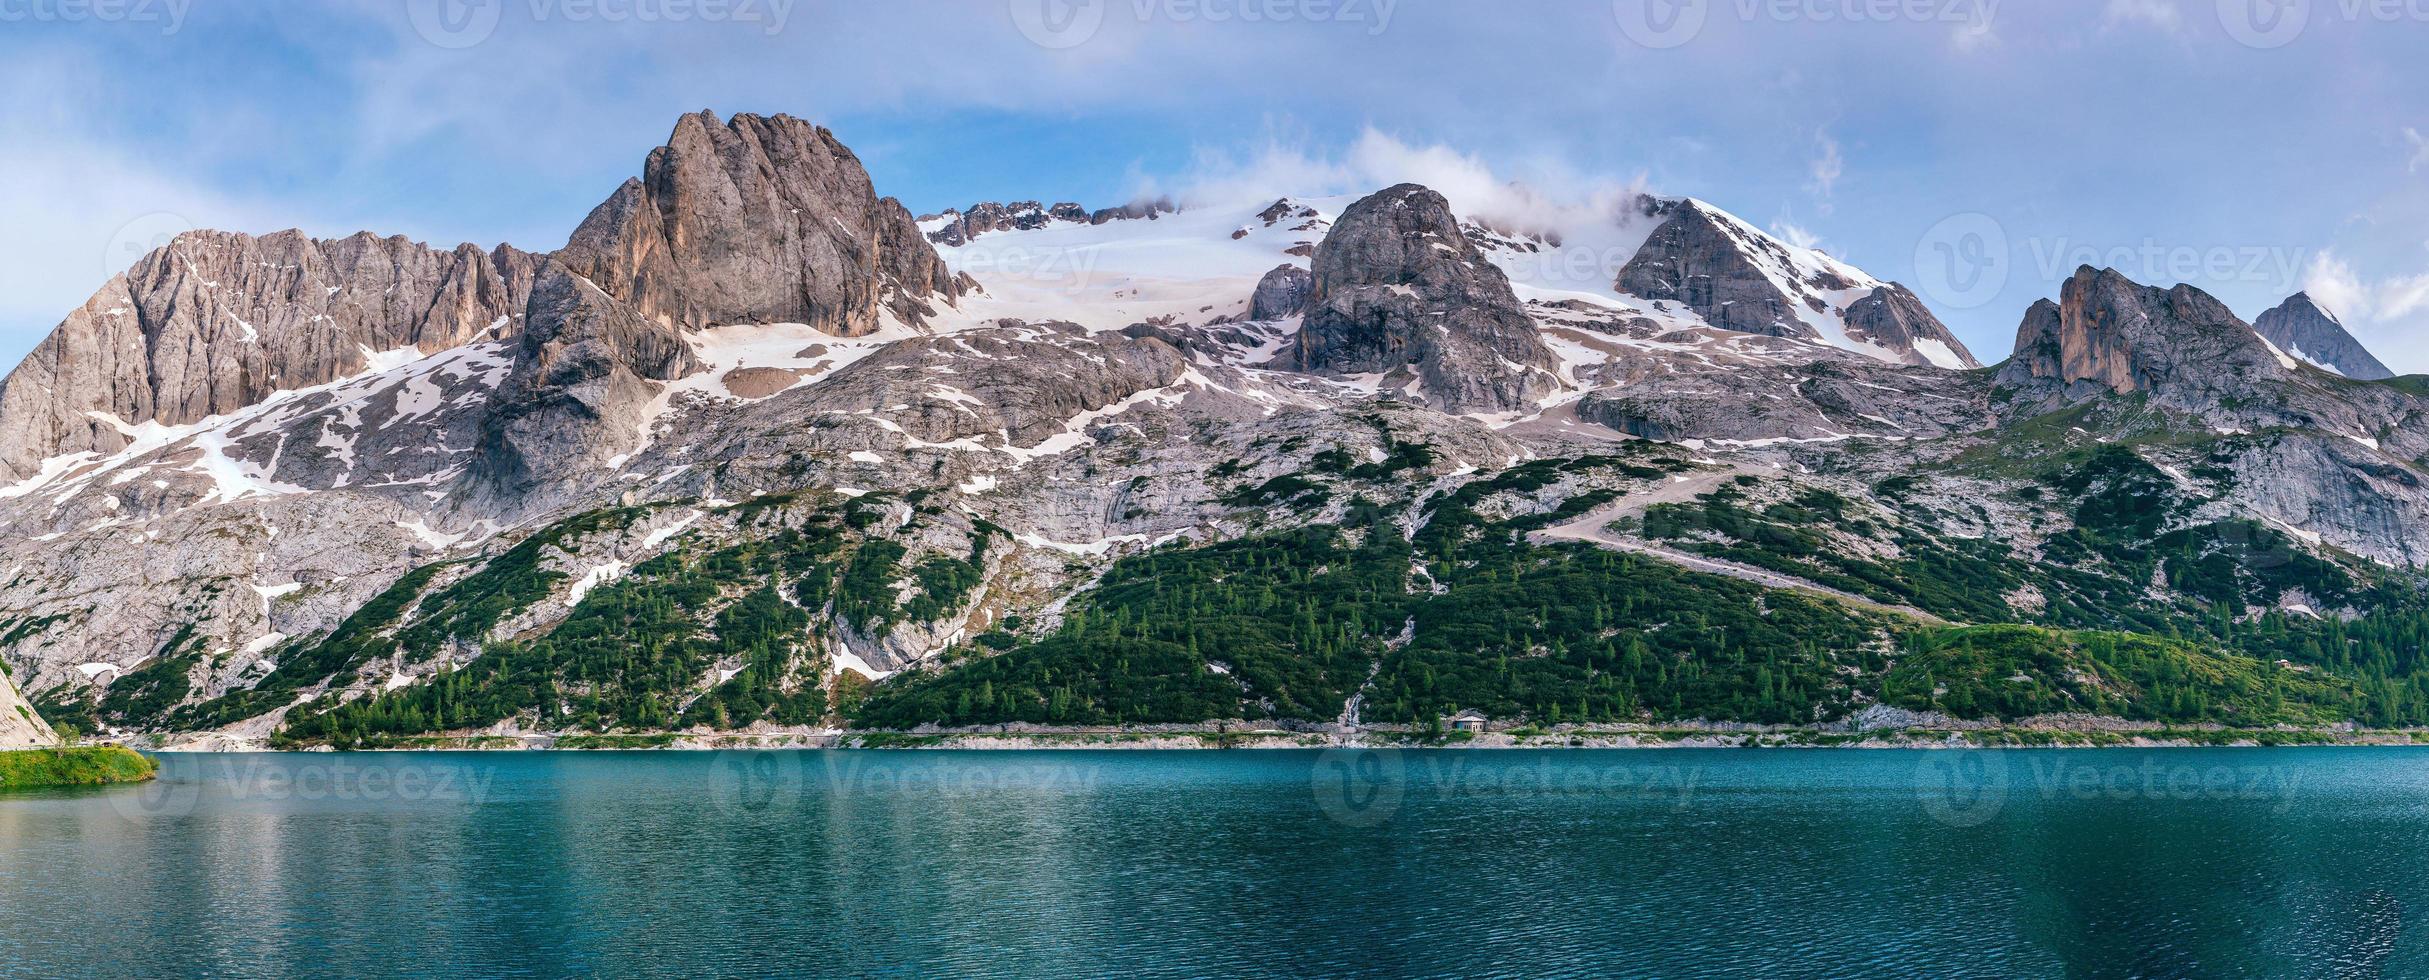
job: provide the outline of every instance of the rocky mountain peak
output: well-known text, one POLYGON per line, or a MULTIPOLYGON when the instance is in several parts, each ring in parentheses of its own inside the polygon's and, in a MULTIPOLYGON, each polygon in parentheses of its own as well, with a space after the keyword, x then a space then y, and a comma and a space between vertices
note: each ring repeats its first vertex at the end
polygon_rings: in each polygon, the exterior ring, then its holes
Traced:
POLYGON ((1152 199, 1143 199, 1120 206, 1098 209, 1089 214, 1088 221, 1091 225, 1101 225, 1118 220, 1155 220, 1159 215, 1176 213, 1177 207, 1170 197, 1159 197, 1152 199))
POLYGON ((515 336, 540 257, 502 245, 488 252, 469 244, 442 251, 402 238, 361 234, 324 241, 290 230, 262 236, 216 231, 188 231, 142 258, 75 310, 0 384, 0 469, 20 478, 38 469, 43 459, 63 453, 117 451, 128 444, 128 429, 150 423, 181 425, 255 404, 273 393, 323 384, 363 372, 377 354, 408 349, 424 355, 482 339, 515 336))
POLYGON ((2385 380, 2395 374, 2348 332, 2339 319, 2304 292, 2298 292, 2278 306, 2261 314, 2252 324, 2257 332, 2281 350, 2295 357, 2357 380, 2385 380))
POLYGON ((1049 205, 1033 200, 1004 203, 989 201, 918 217, 917 224, 925 228, 927 240, 939 246, 958 249, 983 235, 995 232, 1036 230, 1060 224, 1100 225, 1121 220, 1152 220, 1178 210, 1169 197, 1139 200, 1123 206, 1090 210, 1075 202, 1059 202, 1049 205))
POLYGON ((942 226, 926 233, 931 242, 950 247, 958 247, 988 232, 1008 230, 1034 230, 1058 223, 1088 224, 1092 214, 1078 203, 1060 202, 1050 205, 1032 200, 1009 203, 983 202, 920 219, 922 224, 942 221, 942 226))
MULTIPOLYGON (((1796 313, 1795 302, 1763 268, 1763 258, 1778 266, 1789 260, 1784 247, 1766 239, 1743 235, 1720 213, 1693 200, 1661 201, 1649 197, 1639 200, 1646 215, 1661 221, 1638 252, 1619 272, 1616 288, 1649 300, 1677 302, 1694 310, 1715 326, 1736 331, 1786 337, 1809 337, 1815 334, 1796 313)), ((1811 284, 1821 289, 1847 289, 1854 283, 1833 279, 1811 284)))
POLYGON ((1900 284, 1879 281, 1813 250, 1789 245, 1713 206, 1693 199, 1663 199, 1642 195, 1636 204, 1643 218, 1658 222, 1631 260, 1620 269, 1614 288, 1647 300, 1676 303, 1695 312, 1711 325, 1727 330, 1834 343, 1895 362, 1950 368, 1978 368, 1979 362, 1918 298, 1900 284))
POLYGON ((1362 199, 1346 208, 1314 251, 1312 291, 1294 357, 1302 370, 1347 374, 1394 374, 1413 371, 1411 394, 1450 412, 1504 412, 1527 405, 1556 385, 1557 360, 1544 345, 1504 273, 1464 236, 1444 196, 1419 184, 1398 184, 1362 199))
POLYGON ((1895 359, 1902 363, 1964 369, 1981 368, 1980 362, 1910 289, 1900 284, 1886 282, 1844 308, 1843 321, 1847 336, 1903 355, 1895 359))
POLYGON ((2164 290, 2139 284, 2113 269, 2096 269, 2086 265, 2064 283, 2059 301, 2041 300, 2029 309, 2020 325, 2015 354, 2000 371, 1999 384, 2009 387, 2055 387, 2067 402, 2107 393, 2122 394, 2176 388, 2178 394, 2215 393, 2258 380, 2281 380, 2293 373, 2295 361, 2274 349, 2216 298, 2187 284, 2164 290))
POLYGON ((877 196, 862 164, 828 129, 785 115, 738 114, 726 122, 705 111, 681 118, 666 144, 649 153, 642 177, 627 182, 589 215, 557 256, 569 269, 648 318, 685 331, 732 323, 801 322, 838 336, 862 336, 879 329, 882 312, 916 326, 934 312, 930 301, 953 302, 961 288, 900 202, 877 196))

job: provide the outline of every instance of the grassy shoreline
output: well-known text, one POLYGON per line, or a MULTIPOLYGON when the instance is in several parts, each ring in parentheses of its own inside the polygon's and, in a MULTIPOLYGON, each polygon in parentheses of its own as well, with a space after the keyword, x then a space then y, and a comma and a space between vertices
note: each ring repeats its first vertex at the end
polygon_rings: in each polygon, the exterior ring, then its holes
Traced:
POLYGON ((83 786, 146 781, 157 776, 158 766, 153 760, 121 746, 100 745, 0 751, 0 791, 37 787, 83 786))

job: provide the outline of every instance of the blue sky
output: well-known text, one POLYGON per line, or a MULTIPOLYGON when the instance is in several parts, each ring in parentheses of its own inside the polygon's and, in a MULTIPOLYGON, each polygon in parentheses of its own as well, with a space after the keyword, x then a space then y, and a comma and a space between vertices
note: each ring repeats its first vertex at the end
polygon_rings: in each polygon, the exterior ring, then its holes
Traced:
POLYGON ((2429 367, 2429 0, 1500 0, 1482 4, 1436 0, 374 0, 345 4, 156 0, 0 0, 0 360, 12 361, 144 245, 187 225, 339 235, 363 228, 427 240, 553 248, 689 110, 787 112, 829 124, 869 165, 879 189, 924 212, 982 199, 1069 199, 1100 207, 1149 191, 1180 194, 1349 192, 1402 179, 1522 181, 1545 199, 1582 201, 1615 186, 1697 196, 1917 288, 1986 361, 2006 354, 2022 310, 2081 262, 2116 266, 2148 282, 2192 281, 2251 317, 2294 289, 2311 288, 2398 371, 2429 367))

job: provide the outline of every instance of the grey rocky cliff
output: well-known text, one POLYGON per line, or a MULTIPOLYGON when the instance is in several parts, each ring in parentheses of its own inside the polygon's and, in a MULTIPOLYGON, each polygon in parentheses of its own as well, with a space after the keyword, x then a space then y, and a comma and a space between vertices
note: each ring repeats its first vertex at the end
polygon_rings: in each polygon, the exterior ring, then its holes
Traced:
POLYGON ((2095 431, 2132 431, 2161 425, 2175 437, 2203 439, 2239 476, 2229 495, 2236 504, 2267 519, 2318 534, 2340 548, 2389 563, 2418 562, 2429 549, 2409 528, 2429 512, 2429 493, 2419 467, 2429 456, 2429 402, 2391 384, 2354 381, 2296 360, 2273 347, 2215 298, 2186 284, 2164 289, 2141 285, 2112 270, 2083 267, 2064 284, 2059 300, 2034 303, 2020 324, 2017 351, 1997 374, 1997 411, 2011 424, 2052 411, 2088 406, 2076 425, 2095 431))
POLYGON ((1572 365, 1576 383, 1590 387, 1563 411, 1579 419, 1644 439, 1750 445, 1819 444, 1864 439, 1904 441, 1980 430, 1991 424, 1988 378, 1981 373, 1921 370, 1820 343, 1701 327, 1674 331, 1649 318, 1576 300, 1530 305, 1543 336, 1565 348, 1590 350, 1600 363, 1572 365))
POLYGON ((2187 284, 2164 290, 2133 282, 2114 270, 2083 266, 2063 284, 2059 301, 2037 300, 2020 323, 2014 354, 1997 375, 2001 386, 2042 395, 2041 402, 2051 405, 2070 404, 2104 393, 2144 393, 2181 408, 2198 411, 2214 407, 2223 399, 2241 399, 2257 384, 2286 381, 2297 373, 2219 300, 2187 284))
POLYGON ((1901 370, 1855 354, 1801 355, 1749 360, 1726 371, 1674 371, 1648 364, 1631 382, 1587 393, 1575 406, 1576 416, 1641 438, 1755 446, 1800 443, 1831 443, 1854 439, 1911 440, 1979 430, 1990 421, 1986 385, 1978 376, 1901 370))
POLYGON ((58 736, 31 708, 6 672, 0 670, 0 749, 12 749, 52 745, 59 741, 58 736))
POLYGON ((883 310, 906 324, 920 324, 935 311, 931 302, 952 302, 962 289, 900 202, 877 196, 860 161, 826 129, 792 117, 740 114, 723 123, 711 112, 683 116, 665 145, 649 153, 642 177, 626 183, 583 222, 556 258, 641 315, 686 331, 730 323, 800 322, 837 336, 861 336, 878 330, 883 310))
POLYGON ((1005 446, 1029 450, 1070 429, 1071 421, 1146 391, 1174 384, 1189 366, 1179 352, 1159 341, 1114 334, 1091 336, 1065 323, 1010 328, 1008 333, 981 331, 949 339, 925 338, 898 343, 840 371, 820 385, 803 391, 797 403, 772 407, 811 414, 872 412, 901 404, 890 416, 908 438, 943 444, 995 433, 1005 446), (925 370, 941 362, 994 361, 986 371, 964 371, 946 397, 940 396, 938 381, 925 370))
POLYGON ((478 473, 488 487, 509 496, 520 495, 629 451, 643 439, 646 413, 663 383, 681 378, 702 367, 682 336, 610 297, 591 281, 552 264, 533 291, 529 321, 513 365, 484 420, 478 473))
MULTIPOLYGON (((1809 338, 1816 335, 1797 315, 1792 298, 1783 294, 1757 263, 1747 238, 1735 233, 1721 217, 1692 201, 1656 202, 1649 199, 1643 203, 1647 216, 1661 220, 1637 253, 1621 269, 1615 284, 1618 289, 1648 300, 1676 302, 1698 313, 1708 322, 1722 329, 1775 336, 1809 338)), ((1847 288, 1852 283, 1830 282, 1819 285, 1831 289, 1847 288)), ((1785 252, 1773 257, 1784 263, 1785 252)))
POLYGON ((2305 292, 2298 292, 2277 307, 2263 313, 2252 323, 2256 331, 2284 351, 2357 380, 2382 380, 2396 376, 2352 335, 2334 315, 2320 306, 2305 292))
POLYGON ((932 217, 948 219, 941 228, 928 233, 929 240, 940 245, 956 248, 986 233, 1007 230, 1036 230, 1058 222, 1084 224, 1090 222, 1091 212, 1074 202, 1059 202, 1049 206, 1036 201, 1018 201, 1010 203, 983 202, 932 217))
POLYGON ((1283 264, 1267 272, 1260 280, 1252 297, 1249 318, 1255 320, 1272 320, 1306 313, 1314 292, 1314 279, 1311 271, 1292 264, 1283 264))
POLYGON ((1831 305, 1833 296, 1866 285, 1851 275, 1813 261, 1800 261, 1788 246, 1699 201, 1643 198, 1637 204, 1644 218, 1660 222, 1618 274, 1614 287, 1648 301, 1675 302, 1693 311, 1713 326, 1728 330, 1811 340, 1823 336, 1806 318, 1809 314, 1840 321, 1849 339, 1882 349, 1901 362, 1918 366, 1936 363, 1918 344, 1936 341, 1961 367, 1981 366, 1963 344, 1905 287, 1892 283, 1875 286, 1843 307, 1831 305))
POLYGON ((1100 225, 1119 220, 1155 220, 1159 215, 1176 212, 1177 208, 1172 200, 1166 196, 1149 200, 1135 201, 1121 206, 1099 209, 1088 214, 1088 222, 1092 225, 1100 225))
POLYGON ((21 478, 34 472, 44 459, 63 453, 119 451, 129 443, 122 426, 188 423, 255 404, 275 392, 323 384, 362 372, 374 353, 410 348, 422 355, 517 332, 539 258, 512 248, 435 250, 399 237, 381 238, 365 233, 338 240, 318 240, 290 231, 260 237, 226 232, 189 232, 142 258, 70 315, 0 385, 0 470, 21 478))
POLYGON ((1953 355, 1962 368, 1977 368, 1982 366, 1966 346, 1905 286, 1891 282, 1874 290, 1846 307, 1843 322, 1850 336, 1901 353, 1903 363, 1918 365, 1935 363, 1924 349, 1925 345, 1937 344, 1953 355))
POLYGON ((1293 358, 1300 369, 1345 375, 1413 372, 1425 403, 1453 412, 1507 412, 1527 407, 1557 386, 1557 363, 1514 294, 1505 274, 1463 235, 1447 202, 1439 193, 1415 184, 1400 184, 1369 196, 1347 207, 1314 252, 1310 303, 1293 358))

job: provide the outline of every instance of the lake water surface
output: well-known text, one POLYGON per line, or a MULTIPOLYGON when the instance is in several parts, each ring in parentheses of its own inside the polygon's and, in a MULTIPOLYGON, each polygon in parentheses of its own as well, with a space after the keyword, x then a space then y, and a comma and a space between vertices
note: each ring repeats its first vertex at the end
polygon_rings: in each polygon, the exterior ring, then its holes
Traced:
POLYGON ((2429 750, 2393 749, 1964 751, 1612 751, 483 753, 164 756, 164 778, 153 786, 0 795, 0 976, 318 975, 1349 976, 1446 975, 2429 976, 2429 750))

